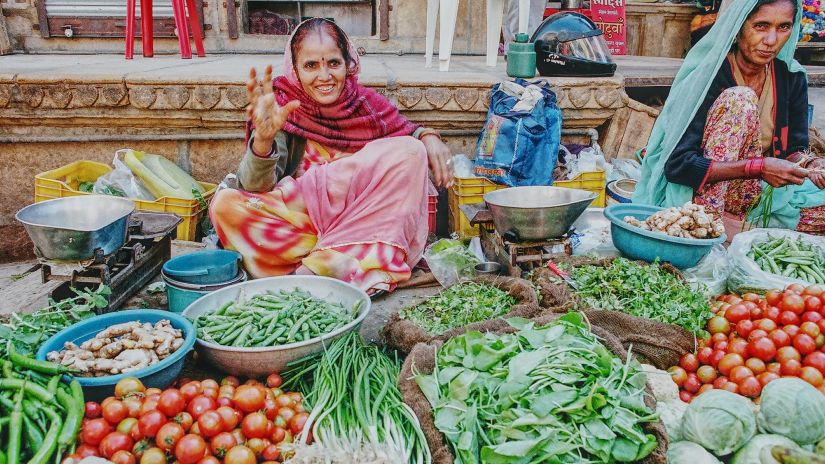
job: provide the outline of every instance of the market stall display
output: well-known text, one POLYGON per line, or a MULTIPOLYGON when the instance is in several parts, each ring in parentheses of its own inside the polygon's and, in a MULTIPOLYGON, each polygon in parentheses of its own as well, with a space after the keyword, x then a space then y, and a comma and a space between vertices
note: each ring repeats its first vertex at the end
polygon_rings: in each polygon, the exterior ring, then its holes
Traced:
POLYGON ((670 369, 674 381, 680 388, 680 397, 687 402, 709 390, 723 389, 751 398, 758 398, 765 387, 781 377, 798 377, 825 393, 823 382, 825 374, 825 296, 821 287, 814 286, 803 288, 797 284, 789 287, 784 292, 770 291, 763 297, 753 294, 721 296, 714 305, 717 314, 706 323, 711 338, 700 340, 697 352, 685 354, 677 365, 670 369))
POLYGON ((825 283, 825 238, 785 229, 753 229, 736 235, 728 249, 731 270, 728 282, 729 290, 736 293, 745 293, 750 292, 763 293, 772 289, 783 288, 794 283, 805 285, 825 283))
POLYGON ((622 221, 648 231, 663 233, 670 236, 685 238, 695 238, 699 239, 716 238, 724 234, 725 230, 721 219, 715 218, 707 213, 703 206, 694 204, 689 202, 681 207, 673 207, 658 211, 642 220, 632 216, 625 216, 622 221))

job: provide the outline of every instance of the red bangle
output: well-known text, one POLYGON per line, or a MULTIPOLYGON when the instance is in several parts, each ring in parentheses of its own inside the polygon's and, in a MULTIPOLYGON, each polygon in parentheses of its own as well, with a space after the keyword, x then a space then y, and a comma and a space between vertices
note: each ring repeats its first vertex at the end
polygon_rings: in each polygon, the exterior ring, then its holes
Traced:
POLYGON ((748 178, 757 178, 761 177, 762 170, 764 165, 764 158, 758 157, 760 158, 751 158, 747 160, 745 167, 745 176, 748 178))

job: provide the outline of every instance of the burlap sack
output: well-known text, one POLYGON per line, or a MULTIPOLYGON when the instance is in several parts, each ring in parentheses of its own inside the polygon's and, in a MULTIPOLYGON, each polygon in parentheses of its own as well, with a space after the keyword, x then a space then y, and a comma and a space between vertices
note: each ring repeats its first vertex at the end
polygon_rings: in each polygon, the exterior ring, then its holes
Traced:
MULTIPOLYGON (((616 311, 593 308, 564 283, 559 283, 556 275, 546 268, 533 273, 533 282, 538 286, 542 298, 541 305, 550 307, 557 311, 566 312, 573 309, 582 311, 594 326, 602 328, 617 338, 626 349, 630 349, 644 361, 660 369, 666 369, 677 364, 683 354, 694 351, 696 344, 694 334, 678 326, 634 316, 616 311)), ((596 266, 609 266, 615 258, 565 257, 556 260, 557 264, 565 264, 575 267, 587 265, 596 266)), ((684 281, 681 271, 666 263, 661 265, 662 269, 676 276, 680 281, 684 281)))
MULTIPOLYGON (((432 408, 414 378, 415 373, 422 374, 431 374, 435 366, 436 352, 448 338, 440 337, 428 343, 420 343, 413 348, 405 360, 399 376, 399 387, 404 401, 416 414, 433 456, 433 464, 452 464, 454 460, 452 453, 442 434, 435 425, 432 408)), ((655 435, 659 446, 641 463, 646 464, 667 464, 668 437, 664 426, 661 421, 645 425, 645 432, 655 435)), ((601 339, 602 344, 623 360, 626 360, 627 353, 617 339, 599 327, 593 325, 592 332, 601 339)), ((503 334, 516 332, 515 329, 502 320, 496 320, 477 324, 473 330, 503 334)), ((537 326, 545 325, 557 318, 560 314, 548 314, 535 319, 537 326)), ((645 398, 646 405, 655 411, 656 405, 649 383, 646 388, 647 394, 645 398)), ((454 336, 462 334, 468 330, 465 328, 452 331, 454 336)))
MULTIPOLYGON (((516 304, 502 318, 516 317, 533 318, 549 311, 539 307, 536 293, 533 286, 528 281, 519 278, 496 276, 478 276, 474 281, 478 283, 486 283, 505 291, 516 300, 516 304)), ((394 312, 380 333, 380 341, 386 346, 395 349, 404 354, 409 353, 416 344, 428 342, 437 336, 429 333, 412 321, 400 318, 398 312, 394 312)))

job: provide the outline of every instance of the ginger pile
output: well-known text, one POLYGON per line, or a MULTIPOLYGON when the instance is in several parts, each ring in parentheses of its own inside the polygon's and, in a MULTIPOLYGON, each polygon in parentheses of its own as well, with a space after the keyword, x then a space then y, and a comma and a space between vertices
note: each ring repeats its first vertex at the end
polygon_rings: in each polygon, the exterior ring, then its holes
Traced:
POLYGON ((113 375, 132 371, 152 365, 167 357, 181 347, 184 341, 182 332, 172 326, 169 320, 164 319, 157 322, 154 326, 150 323, 131 322, 114 325, 98 333, 95 337, 84 342, 79 346, 71 342, 66 342, 62 351, 52 351, 47 354, 47 360, 69 367, 78 371, 75 375, 88 377, 113 375))
POLYGON ((643 229, 655 232, 659 232, 676 237, 701 239, 716 238, 725 233, 723 222, 707 213, 702 205, 698 205, 688 202, 680 208, 674 207, 659 211, 642 221, 631 216, 623 217, 624 222, 643 229))

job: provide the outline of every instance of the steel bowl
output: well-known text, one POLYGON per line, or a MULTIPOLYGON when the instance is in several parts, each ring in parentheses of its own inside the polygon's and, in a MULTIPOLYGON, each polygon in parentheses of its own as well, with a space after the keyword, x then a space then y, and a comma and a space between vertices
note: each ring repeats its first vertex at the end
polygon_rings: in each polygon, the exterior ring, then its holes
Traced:
POLYGON ((129 199, 103 195, 88 195, 60 198, 41 202, 30 205, 17 212, 16 219, 22 223, 35 246, 36 252, 44 258, 55 260, 78 261, 94 257, 96 249, 101 249, 103 255, 110 255, 124 244, 127 236, 128 222, 129 215, 135 210, 135 204, 129 199))
POLYGON ((484 199, 492 216, 496 229, 505 239, 516 242, 545 240, 560 237, 567 233, 574 222, 598 195, 593 192, 578 189, 544 186, 529 186, 509 188, 486 193, 484 199))
POLYGON ((282 371, 288 363, 323 350, 338 338, 353 330, 357 330, 370 311, 371 303, 369 296, 365 292, 354 286, 336 279, 318 276, 280 276, 254 280, 233 285, 211 293, 196 300, 183 311, 182 315, 192 320, 202 314, 213 311, 230 301, 238 301, 266 291, 291 290, 301 288, 315 297, 350 307, 357 302, 362 303, 356 320, 320 337, 305 341, 270 347, 236 347, 224 346, 197 338, 197 353, 204 358, 207 363, 233 375, 253 378, 264 376, 274 371, 282 371))

